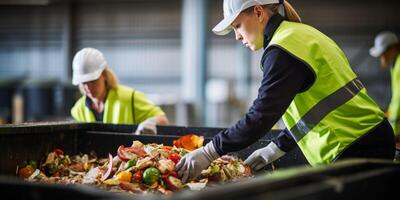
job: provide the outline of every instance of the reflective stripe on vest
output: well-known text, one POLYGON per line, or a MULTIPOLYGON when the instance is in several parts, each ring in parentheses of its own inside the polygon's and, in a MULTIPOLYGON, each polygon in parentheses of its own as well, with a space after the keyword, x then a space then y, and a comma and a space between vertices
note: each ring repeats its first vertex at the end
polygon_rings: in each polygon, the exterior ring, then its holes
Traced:
POLYGON ((309 88, 305 91, 297 94, 282 117, 283 121, 307 159, 312 166, 331 163, 335 160, 340 153, 359 138, 368 132, 381 122, 384 118, 383 113, 372 99, 368 95, 366 90, 353 72, 343 51, 337 46, 335 42, 317 30, 310 26, 298 23, 283 21, 275 32, 267 49, 272 45, 283 50, 304 63, 314 73, 315 79, 309 88))
POLYGON ((298 121, 296 125, 291 128, 290 131, 292 135, 296 142, 300 141, 309 131, 313 129, 315 125, 319 123, 327 114, 331 112, 338 107, 348 101, 361 91, 364 87, 362 83, 356 78, 344 86, 321 101, 311 109, 298 121))

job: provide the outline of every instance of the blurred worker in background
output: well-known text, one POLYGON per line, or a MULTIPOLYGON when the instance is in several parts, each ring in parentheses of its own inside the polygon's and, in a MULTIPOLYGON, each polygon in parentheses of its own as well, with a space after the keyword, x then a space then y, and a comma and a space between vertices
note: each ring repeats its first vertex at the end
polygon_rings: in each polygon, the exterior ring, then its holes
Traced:
POLYGON ((73 76, 72 83, 79 86, 80 91, 83 95, 75 104, 71 110, 71 114, 76 121, 83 122, 98 122, 118 124, 139 124, 135 134, 157 134, 156 125, 167 125, 169 122, 164 112, 148 100, 143 93, 134 89, 119 84, 116 76, 109 67, 105 58, 99 50, 92 48, 84 48, 77 52, 73 60, 73 76))
POLYGON ((310 164, 315 166, 333 163, 338 159, 359 157, 364 158, 380 158, 393 160, 395 152, 395 144, 393 131, 383 112, 369 96, 363 85, 351 68, 345 55, 335 42, 325 35, 312 27, 301 23, 300 17, 289 3, 285 0, 224 0, 223 6, 224 18, 213 30, 217 35, 224 35, 234 30, 236 39, 253 51, 264 49, 261 62, 263 77, 257 98, 245 116, 232 127, 221 132, 215 136, 211 142, 200 148, 185 155, 177 165, 177 171, 184 181, 195 178, 215 159, 227 153, 240 150, 255 142, 271 129, 281 116, 286 126, 281 135, 288 140, 273 140, 269 145, 252 153, 244 162, 254 169, 258 170, 284 155, 297 144, 310 164))
POLYGON ((389 120, 394 130, 397 142, 400 142, 400 43, 397 36, 393 32, 385 31, 380 33, 376 36, 374 42, 374 46, 370 50, 370 55, 377 58, 379 57, 381 66, 383 69, 390 68, 391 76, 392 88, 392 94, 391 101, 387 113, 389 120))

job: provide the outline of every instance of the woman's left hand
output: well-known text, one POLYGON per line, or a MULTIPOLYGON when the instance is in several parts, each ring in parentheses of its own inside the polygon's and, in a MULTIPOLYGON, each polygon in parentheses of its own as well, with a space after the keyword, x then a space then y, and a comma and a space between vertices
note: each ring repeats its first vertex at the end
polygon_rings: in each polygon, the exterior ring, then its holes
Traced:
POLYGON ((157 126, 156 128, 157 123, 155 119, 153 118, 149 118, 139 124, 135 132, 135 135, 140 135, 145 134, 156 135, 157 133, 157 126))

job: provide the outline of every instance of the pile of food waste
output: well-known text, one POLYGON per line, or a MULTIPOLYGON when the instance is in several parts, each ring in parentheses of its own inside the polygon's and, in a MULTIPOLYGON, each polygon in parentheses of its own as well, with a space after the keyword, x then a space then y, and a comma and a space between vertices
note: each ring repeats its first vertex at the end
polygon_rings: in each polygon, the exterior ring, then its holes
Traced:
POLYGON ((196 180, 192 180, 187 183, 183 183, 176 173, 175 166, 185 154, 193 150, 202 146, 203 140, 203 136, 192 135, 186 135, 174 141, 174 146, 168 146, 153 143, 145 145, 139 141, 133 141, 131 146, 120 145, 116 151, 115 157, 110 153, 107 158, 99 158, 93 151, 88 154, 70 155, 66 155, 62 149, 55 149, 47 155, 39 165, 34 161, 27 161, 22 165, 17 167, 17 172, 19 176, 30 182, 38 182, 64 184, 91 184, 115 192, 127 192, 140 194, 149 192, 154 193, 168 194, 185 189, 200 190, 206 186, 215 183, 219 183, 229 181, 235 181, 252 176, 250 168, 244 165, 242 160, 233 156, 224 156, 212 162, 208 168, 202 171, 202 174, 196 180))

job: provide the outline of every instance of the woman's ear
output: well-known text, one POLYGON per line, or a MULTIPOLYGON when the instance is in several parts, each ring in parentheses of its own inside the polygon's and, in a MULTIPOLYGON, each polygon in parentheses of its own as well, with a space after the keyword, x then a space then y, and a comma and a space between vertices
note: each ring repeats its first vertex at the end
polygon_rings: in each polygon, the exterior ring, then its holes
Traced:
POLYGON ((254 7, 254 12, 259 22, 262 22, 264 19, 264 10, 262 6, 258 5, 257 5, 255 6, 254 7))

